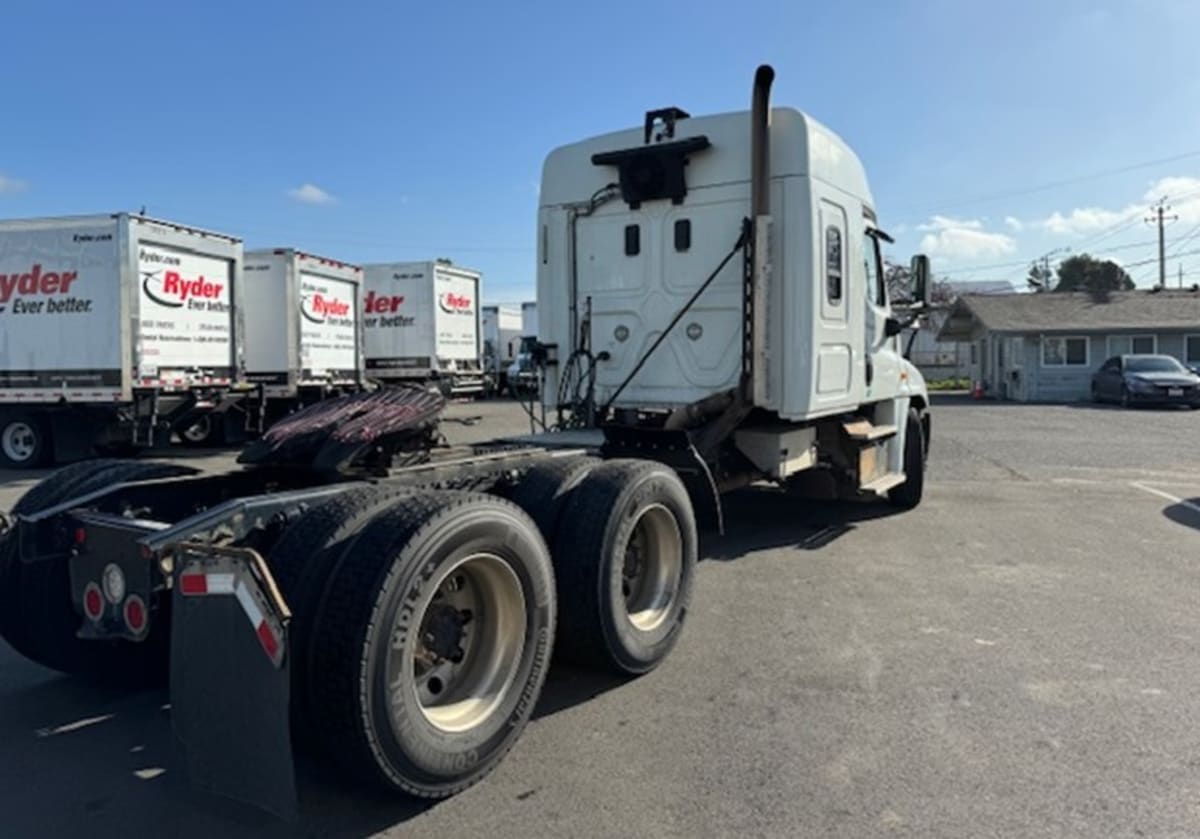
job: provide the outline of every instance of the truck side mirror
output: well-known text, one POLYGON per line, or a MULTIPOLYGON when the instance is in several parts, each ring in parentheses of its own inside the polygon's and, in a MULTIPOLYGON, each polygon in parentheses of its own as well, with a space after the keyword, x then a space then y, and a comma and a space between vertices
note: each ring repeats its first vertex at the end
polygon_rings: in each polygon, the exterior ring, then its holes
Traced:
POLYGON ((923 254, 917 254, 912 257, 910 270, 913 286, 913 301, 921 306, 928 306, 930 293, 930 277, 929 258, 923 254))

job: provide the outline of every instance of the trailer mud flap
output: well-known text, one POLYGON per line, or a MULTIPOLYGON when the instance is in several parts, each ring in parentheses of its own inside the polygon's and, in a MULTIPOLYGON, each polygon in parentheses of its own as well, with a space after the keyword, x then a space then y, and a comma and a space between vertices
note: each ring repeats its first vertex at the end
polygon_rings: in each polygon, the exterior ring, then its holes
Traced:
POLYGON ((176 550, 173 579, 172 634, 170 686, 173 728, 193 787, 248 803, 287 819, 297 817, 297 799, 289 727, 288 610, 261 556, 252 550, 185 544, 176 550))

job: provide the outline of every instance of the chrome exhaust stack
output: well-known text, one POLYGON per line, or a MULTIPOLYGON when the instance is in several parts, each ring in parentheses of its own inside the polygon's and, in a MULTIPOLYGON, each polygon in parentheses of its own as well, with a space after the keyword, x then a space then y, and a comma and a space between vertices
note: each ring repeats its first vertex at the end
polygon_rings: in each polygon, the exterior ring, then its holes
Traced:
POLYGON ((770 174, 770 89, 776 74, 771 65, 760 65, 755 74, 752 99, 751 120, 751 217, 755 219, 770 214, 769 178, 770 174))
POLYGON ((771 265, 770 260, 772 232, 770 189, 770 89, 776 73, 770 65, 760 65, 755 73, 751 113, 751 196, 750 229, 751 237, 746 269, 747 282, 744 324, 743 381, 748 383, 743 392, 753 406, 770 407, 769 376, 768 293, 771 280, 771 265))

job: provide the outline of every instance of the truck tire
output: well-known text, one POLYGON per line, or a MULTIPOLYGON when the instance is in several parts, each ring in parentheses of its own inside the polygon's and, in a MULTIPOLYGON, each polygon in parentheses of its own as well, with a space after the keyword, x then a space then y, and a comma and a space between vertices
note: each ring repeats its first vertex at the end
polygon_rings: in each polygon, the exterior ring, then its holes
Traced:
MULTIPOLYGON (((11 578, 19 600, 14 625, 4 637, 19 653, 41 665, 67 674, 122 687, 138 687, 158 683, 166 676, 169 622, 157 613, 145 641, 85 641, 75 636, 82 620, 71 601, 68 559, 64 556, 26 564, 13 556, 11 578)), ((54 502, 59 503, 117 483, 190 474, 197 470, 169 463, 147 461, 143 462, 118 462, 105 468, 95 469, 54 502)))
POLYGON ((690 603, 698 554, 698 538, 694 511, 685 487, 672 469, 656 462, 636 460, 612 460, 595 467, 575 489, 564 509, 553 553, 560 611, 558 657, 581 664, 604 667, 626 675, 637 675, 650 671, 664 660, 679 638, 690 603))
POLYGON ((494 768, 519 737, 533 710, 545 680, 553 639, 555 611, 553 572, 549 553, 534 523, 514 504, 492 496, 468 493, 433 493, 403 498, 366 525, 334 571, 318 616, 310 665, 313 724, 326 750, 351 772, 392 790, 424 798, 446 798, 477 782, 494 768))
POLYGON ((82 461, 56 470, 25 493, 11 511, 15 514, 28 514, 55 506, 68 498, 76 486, 97 474, 123 462, 117 459, 105 458, 82 461))
POLYGON ((47 462, 52 452, 49 427, 42 417, 29 412, 20 411, 3 414, 0 418, 0 465, 15 469, 34 468, 47 462))
POLYGON ((601 462, 596 458, 581 456, 556 458, 537 463, 523 475, 507 497, 529 515, 538 526, 548 545, 555 544, 561 513, 572 492, 591 470, 601 462))
MULTIPOLYGON (((55 506, 70 497, 75 486, 97 473, 121 462, 113 459, 99 459, 80 462, 57 470, 30 489, 21 497, 11 511, 15 515, 31 514, 55 506)), ((19 558, 17 554, 16 523, 14 519, 12 531, 0 535, 0 636, 10 640, 20 625, 19 614, 21 600, 20 589, 19 558)))
POLYGON ((904 459, 906 481, 888 492, 887 502, 897 509, 908 510, 915 508, 922 500, 927 449, 921 414, 915 409, 910 408, 907 420, 904 459))
POLYGON ((268 559, 272 574, 292 613, 289 629, 289 645, 293 688, 291 705, 295 731, 301 734, 304 745, 313 745, 311 738, 302 736, 308 732, 311 701, 307 691, 309 681, 307 665, 311 659, 311 644, 319 604, 335 564, 369 519, 402 494, 403 490, 381 486, 366 486, 349 490, 310 509, 286 529, 270 551, 268 559))

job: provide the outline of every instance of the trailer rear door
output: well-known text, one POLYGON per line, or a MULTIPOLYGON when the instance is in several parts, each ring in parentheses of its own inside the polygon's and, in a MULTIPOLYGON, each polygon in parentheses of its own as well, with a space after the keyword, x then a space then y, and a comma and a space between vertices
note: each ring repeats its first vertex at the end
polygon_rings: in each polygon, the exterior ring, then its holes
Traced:
POLYGON ((357 283, 301 269, 299 273, 301 329, 301 378, 351 382, 357 380, 358 354, 357 325, 358 321, 358 288, 357 283))
POLYGON ((480 357, 479 332, 478 278, 437 266, 435 270, 434 292, 436 301, 435 313, 437 332, 437 355, 439 359, 478 361, 480 357))
POLYGON ((135 355, 141 384, 156 384, 168 387, 192 384, 230 383, 234 376, 232 285, 234 281, 234 261, 144 240, 137 243, 137 263, 139 274, 139 332, 135 340, 135 355))

